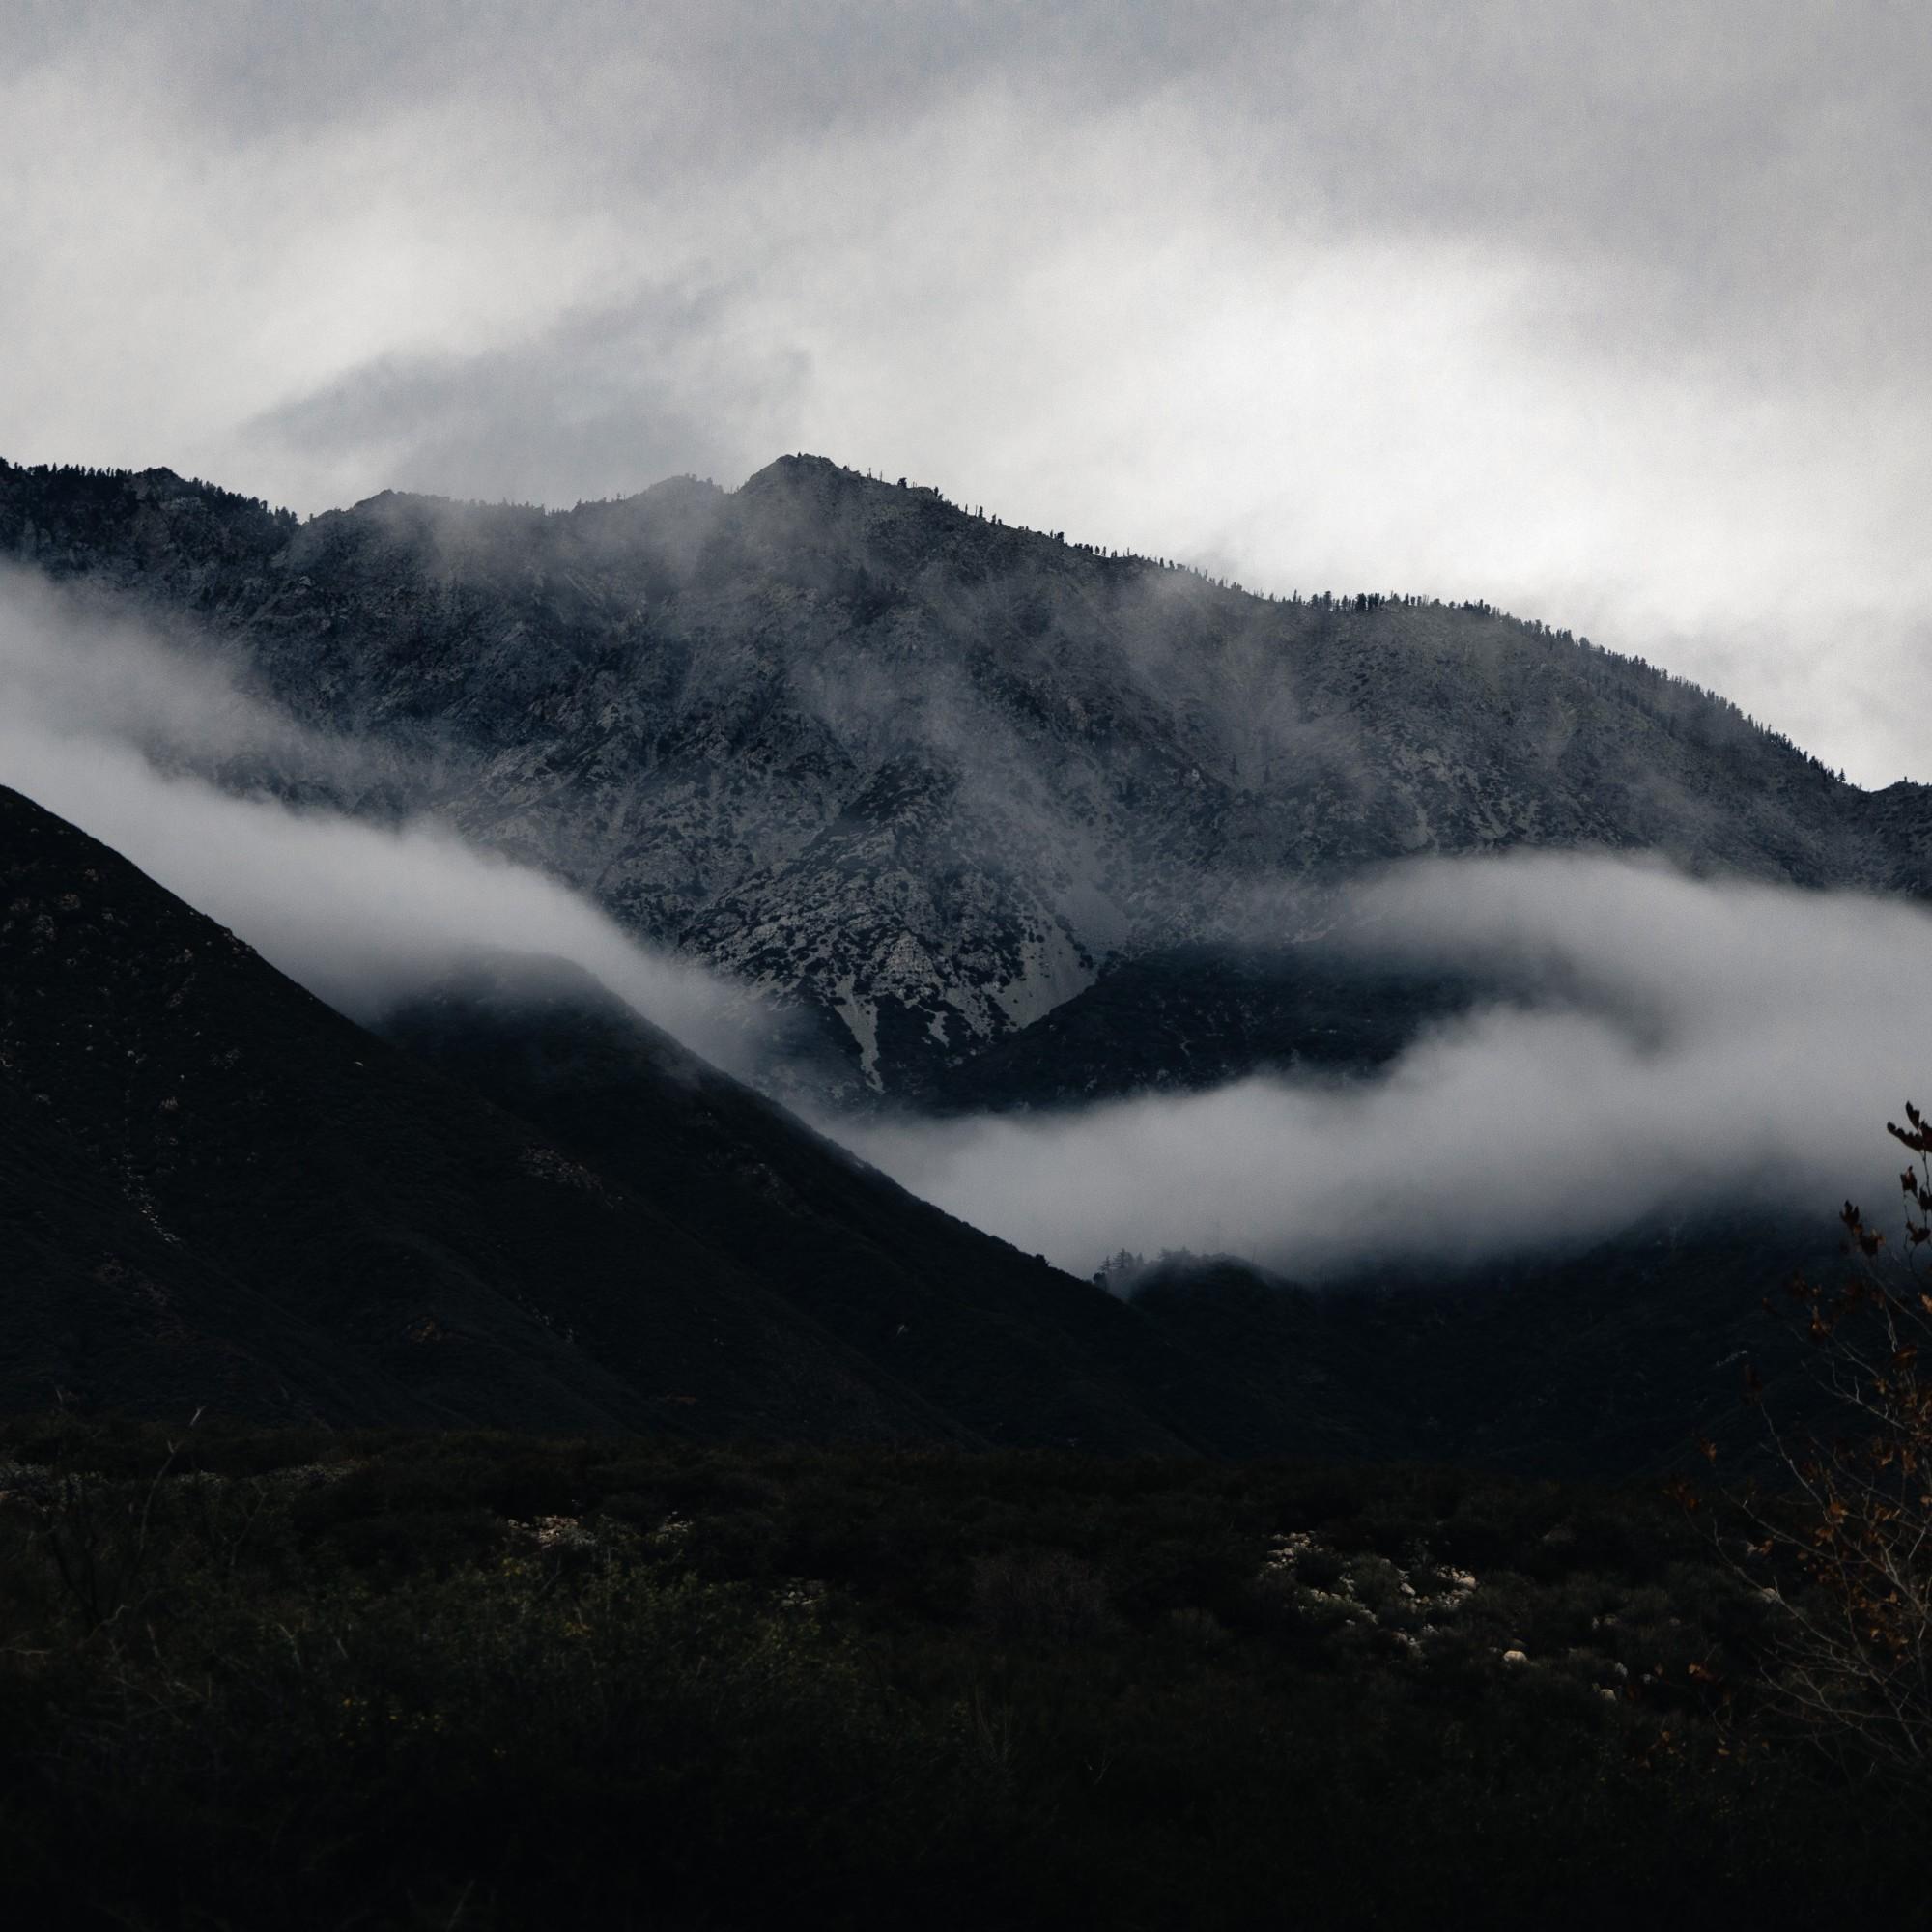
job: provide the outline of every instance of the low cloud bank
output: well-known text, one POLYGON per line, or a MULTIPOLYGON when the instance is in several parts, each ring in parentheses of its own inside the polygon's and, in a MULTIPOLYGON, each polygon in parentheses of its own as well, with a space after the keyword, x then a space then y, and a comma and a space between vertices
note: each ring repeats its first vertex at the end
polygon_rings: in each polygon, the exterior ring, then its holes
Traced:
POLYGON ((749 998, 697 968, 646 952, 586 900, 537 870, 493 856, 428 821, 389 827, 264 795, 239 796, 188 772, 234 763, 298 784, 305 777, 339 781, 358 754, 284 721, 236 689, 213 661, 176 651, 136 624, 59 594, 29 576, 0 576, 0 780, 114 848, 198 909, 227 924, 283 971, 342 1010, 367 1020, 481 948, 554 954, 581 964, 635 1009, 708 1058, 742 1074, 755 1071, 768 1035, 749 998))
POLYGON ((1365 954, 1485 973, 1545 989, 1534 1004, 1497 1004, 1429 1031, 1379 1076, 1345 1083, 1257 1078, 1197 1096, 1138 1099, 1066 1114, 889 1124, 845 1134, 869 1158, 952 1212, 1083 1273, 1116 1248, 1230 1251, 1310 1280, 1378 1262, 1461 1265, 1603 1239, 1652 1214, 1747 1201, 1827 1214, 1845 1194, 1883 1188, 1896 1172, 1882 1126, 1907 1097, 1932 1098, 1932 1055, 1916 1004, 1932 961, 1932 916, 1864 895, 1694 881, 1656 864, 1585 856, 1520 854, 1498 859, 1419 862, 1386 873, 1354 895, 1350 942, 1365 954))
MULTIPOLYGON (((831 1131, 918 1192, 972 1222, 1084 1273, 1115 1249, 1231 1251, 1309 1279, 1380 1261, 1458 1266, 1609 1236, 1650 1214, 1749 1200, 1824 1213, 1846 1193, 1880 1193, 1895 1171, 1882 1125, 1910 1097, 1932 1101, 1916 997, 1932 964, 1932 915, 1890 900, 1691 880, 1655 863, 1520 853, 1496 860, 1425 861, 1393 869, 1353 893, 1343 924, 1362 957, 1454 971, 1534 991, 1430 1030, 1378 1075, 1350 1082, 1257 1078, 1197 1096, 1148 1098, 1070 1113, 942 1122, 830 1122, 831 1131)), ((646 953, 588 901, 532 868, 490 855, 430 822, 390 826, 232 788, 246 780, 354 796, 359 752, 310 735, 246 697, 204 652, 189 655, 26 576, 0 577, 0 779, 115 847, 333 1005, 365 1019, 483 947, 568 957, 705 1057, 745 1076, 776 1073, 769 1018, 745 994, 694 966, 646 953)))

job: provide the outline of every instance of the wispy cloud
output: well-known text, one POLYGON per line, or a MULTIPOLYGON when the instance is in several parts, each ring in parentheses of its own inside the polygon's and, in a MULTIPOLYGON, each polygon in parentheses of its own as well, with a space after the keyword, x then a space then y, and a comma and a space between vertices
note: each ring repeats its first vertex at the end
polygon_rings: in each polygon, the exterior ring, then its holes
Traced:
POLYGON ((743 1073, 759 1071, 772 1045, 770 1016, 698 968, 641 950, 589 902, 537 870, 481 851, 436 822, 374 823, 332 809, 290 806, 277 792, 310 785, 331 792, 366 767, 358 749, 307 734, 249 699, 207 655, 179 652, 133 622, 56 593, 30 577, 0 575, 0 780, 115 848, 197 908, 229 925, 282 970, 341 1009, 370 1019, 480 948, 554 954, 582 965, 633 1007, 708 1058, 743 1073), (194 774, 226 764, 257 787, 240 794, 194 774))
MULTIPOLYGON (((1540 990, 1431 1030, 1379 1075, 1346 1083, 1259 1078, 1197 1096, 1143 1099, 1061 1115, 827 1123, 848 1145, 961 1217, 1084 1272, 1119 1246, 1242 1251, 1291 1273, 1318 1277, 1380 1260, 1459 1265, 1605 1237, 1652 1213, 1747 1200, 1818 1208, 1886 1177, 1883 1121, 1919 1089, 1913 997, 1932 963, 1932 915, 1893 900, 1692 880, 1655 863, 1548 854, 1406 865, 1357 888, 1339 917, 1363 955, 1540 990)), ((569 957, 706 1057, 749 1075, 774 1071, 769 1019, 701 970, 641 951, 590 903, 534 869, 484 853, 433 822, 385 824, 285 803, 282 794, 383 780, 368 749, 308 734, 253 701, 205 650, 181 652, 126 616, 19 575, 0 579, 0 779, 101 838, 344 1010, 368 1017, 482 947, 569 957)))
POLYGON ((1147 1098, 1067 1114, 886 1124, 848 1134, 867 1155, 951 1211, 1082 1272, 1118 1247, 1240 1252, 1293 1274, 1316 1277, 1383 1261, 1455 1267, 1608 1237, 1651 1214, 1753 1202, 1827 1213, 1844 1194, 1891 1179, 1882 1123, 1909 1097, 1928 1097, 1913 999, 1932 963, 1932 915, 1893 901, 1691 880, 1659 866, 1602 858, 1523 856, 1499 860, 1418 862, 1362 890, 1352 906, 1357 945, 1377 955, 1542 984, 1550 998, 1490 1007, 1432 1030, 1381 1074, 1344 1083, 1258 1078, 1188 1098, 1147 1098))
POLYGON ((735 483, 748 450, 791 445, 810 367, 804 353, 746 329, 726 291, 643 291, 618 302, 565 316, 524 340, 463 354, 429 351, 384 355, 337 377, 309 394, 267 411, 248 429, 266 442, 339 463, 345 474, 381 475, 397 490, 445 491, 458 478, 465 493, 484 498, 554 503, 631 494, 672 473, 723 474, 735 483))

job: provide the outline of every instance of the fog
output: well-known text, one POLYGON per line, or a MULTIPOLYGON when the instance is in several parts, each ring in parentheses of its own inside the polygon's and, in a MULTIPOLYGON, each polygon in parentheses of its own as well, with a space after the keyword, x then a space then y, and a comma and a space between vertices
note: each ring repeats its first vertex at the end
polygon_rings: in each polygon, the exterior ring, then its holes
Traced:
POLYGON ((1895 1182, 1883 1127, 1908 1098, 1932 1095, 1914 996, 1932 962, 1932 916, 1893 901, 1690 879, 1658 865, 1605 857, 1524 854, 1494 859, 1416 861, 1365 885, 1349 907, 1350 943, 1367 953, 1534 980, 1550 990, 1531 1003, 1497 1003, 1427 1032, 1382 1073, 1353 1082, 1259 1078, 1195 1096, 1144 1098, 1065 1114, 877 1124, 846 1138, 911 1188, 970 1221, 1084 1274, 1115 1249, 1229 1251, 1309 1280, 1381 1262, 1462 1264, 1585 1244, 1646 1218, 1747 1200, 1828 1214, 1847 1195, 1895 1182))
MULTIPOLYGON (((1426 1032, 1380 1073, 1350 1081, 1259 1077, 1196 1096, 1144 1098, 1062 1114, 820 1123, 916 1191, 967 1220, 1084 1274, 1116 1249, 1229 1251, 1313 1280, 1378 1262, 1466 1264, 1589 1242, 1653 1215, 1747 1200, 1818 1210, 1889 1179, 1884 1123, 1910 1097, 1932 1100, 1913 999, 1932 964, 1932 915, 1892 900, 1690 878, 1653 861, 1523 853, 1494 859, 1419 860, 1364 881, 1335 908, 1333 939, 1369 959, 1453 970, 1520 991, 1426 1032)), ((0 779, 108 843, 334 1006, 366 1019, 482 947, 570 958, 698 1052, 745 1077, 773 1077, 769 1028, 747 996, 689 963, 652 955, 564 885, 423 820, 392 826, 220 786, 196 772, 222 767, 283 787, 382 781, 370 754, 304 732, 247 697, 204 645, 191 658, 133 621, 18 575, 0 578, 0 779)))
POLYGON ((196 908, 229 926, 278 967, 336 1008, 367 1021, 482 948, 546 953, 576 961, 638 1010, 714 1062, 743 1075, 759 1072, 768 1031, 750 999, 690 964, 648 953, 586 900, 539 871, 478 849, 431 820, 388 826, 265 794, 238 795, 182 768, 241 760, 287 784, 355 776, 364 770, 358 752, 304 732, 247 697, 205 653, 190 658, 128 618, 53 591, 41 580, 0 574, 0 781, 100 839, 196 908))

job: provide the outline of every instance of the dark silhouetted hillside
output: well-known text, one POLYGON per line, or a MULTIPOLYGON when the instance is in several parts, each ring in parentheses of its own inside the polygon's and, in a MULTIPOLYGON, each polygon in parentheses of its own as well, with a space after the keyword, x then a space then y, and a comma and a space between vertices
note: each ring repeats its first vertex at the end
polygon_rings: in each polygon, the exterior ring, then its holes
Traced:
POLYGON ((35 1406, 54 1398, 155 1412, 193 1402, 253 1416, 655 1430, 718 1435, 1246 1451, 1280 1442, 1293 1418, 1222 1398, 1210 1368, 1163 1343, 1121 1301, 943 1215, 687 1054, 567 969, 494 967, 399 1020, 399 1029, 467 1081, 503 1095, 510 1112, 344 1020, 105 848, 15 794, 0 792, 0 1190, 10 1243, 0 1407, 35 1406))

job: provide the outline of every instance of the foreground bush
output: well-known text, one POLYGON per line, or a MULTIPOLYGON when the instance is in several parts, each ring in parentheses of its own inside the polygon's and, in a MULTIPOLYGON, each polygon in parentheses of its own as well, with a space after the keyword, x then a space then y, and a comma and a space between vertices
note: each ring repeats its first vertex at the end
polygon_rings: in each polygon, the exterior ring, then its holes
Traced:
POLYGON ((1575 1492, 1450 1473, 763 1450, 468 1436, 327 1439, 56 1423, 0 1437, 0 1889, 20 1923, 150 1927, 1192 1925, 1542 1922, 1621 1923, 1659 1900, 1784 1924, 1810 1913, 1890 1912, 1929 1876, 1925 1852, 1821 1758, 1760 1737, 1752 1705, 1768 1611, 1660 1496, 1575 1492))
MULTIPOLYGON (((1788 1390, 1769 1400, 1756 1377, 1749 1378, 1751 1402, 1761 1406, 1775 1458, 1773 1480, 1730 1495, 1717 1517, 1717 1543, 1739 1579, 1774 1608, 1756 1696, 1795 1734, 1885 1796, 1932 1786, 1932 1122, 1908 1103, 1906 1126, 1887 1125, 1911 1157, 1899 1178, 1905 1204, 1903 1237, 1893 1244, 1849 1201, 1840 1213, 1850 1269, 1833 1285, 1801 1278, 1791 1284, 1803 1333, 1811 1344, 1809 1400, 1789 1415, 1788 1390)), ((1681 1498, 1697 1507, 1695 1492, 1680 1484, 1681 1498)))

